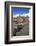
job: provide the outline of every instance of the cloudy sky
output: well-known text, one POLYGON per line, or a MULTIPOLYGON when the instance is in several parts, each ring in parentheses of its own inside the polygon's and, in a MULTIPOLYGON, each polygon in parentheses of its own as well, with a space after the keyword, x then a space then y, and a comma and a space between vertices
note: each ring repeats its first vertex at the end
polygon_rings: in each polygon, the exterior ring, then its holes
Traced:
POLYGON ((31 9, 29 8, 21 8, 13 7, 11 10, 12 13, 13 11, 13 16, 15 16, 15 17, 20 15, 21 16, 27 16, 30 12, 31 14, 31 9))

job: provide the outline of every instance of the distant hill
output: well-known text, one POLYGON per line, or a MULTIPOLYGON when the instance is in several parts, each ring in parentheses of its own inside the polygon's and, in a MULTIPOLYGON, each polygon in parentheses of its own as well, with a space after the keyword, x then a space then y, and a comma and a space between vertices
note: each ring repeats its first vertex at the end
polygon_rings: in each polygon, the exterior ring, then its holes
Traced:
POLYGON ((29 16, 24 17, 26 16, 18 16, 13 18, 13 22, 16 24, 25 24, 29 23, 29 16))

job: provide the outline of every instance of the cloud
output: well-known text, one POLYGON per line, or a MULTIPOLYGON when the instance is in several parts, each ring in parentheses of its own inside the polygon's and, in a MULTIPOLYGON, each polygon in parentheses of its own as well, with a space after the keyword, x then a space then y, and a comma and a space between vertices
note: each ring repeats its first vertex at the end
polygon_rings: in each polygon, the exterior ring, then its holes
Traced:
MULTIPOLYGON (((24 17, 29 16, 30 16, 30 13, 24 14, 24 13, 20 15, 21 16, 26 16, 24 17)), ((20 14, 17 14, 12 16, 15 17, 19 16, 19 15, 20 14)))
POLYGON ((25 14, 24 13, 20 15, 22 16, 26 16, 24 17, 29 16, 29 18, 32 12, 30 8, 29 13, 25 14))
MULTIPOLYGON (((31 10, 28 11, 30 12, 26 14, 22 13, 24 14, 20 14, 20 16, 26 16, 24 17, 29 16, 30 18, 31 10)), ((14 14, 13 17, 15 17, 19 16, 19 14, 14 14)))
POLYGON ((15 17, 19 16, 19 14, 15 14, 15 15, 12 16, 15 17))

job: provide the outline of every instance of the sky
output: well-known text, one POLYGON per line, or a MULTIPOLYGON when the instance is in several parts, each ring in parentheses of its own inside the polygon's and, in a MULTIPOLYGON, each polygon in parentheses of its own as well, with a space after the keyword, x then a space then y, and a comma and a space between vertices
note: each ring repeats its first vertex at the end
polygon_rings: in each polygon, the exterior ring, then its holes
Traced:
POLYGON ((13 16, 20 16, 18 15, 22 16, 25 16, 25 14, 29 14, 30 10, 30 8, 21 8, 13 7, 11 10, 12 13, 13 11, 13 16))

